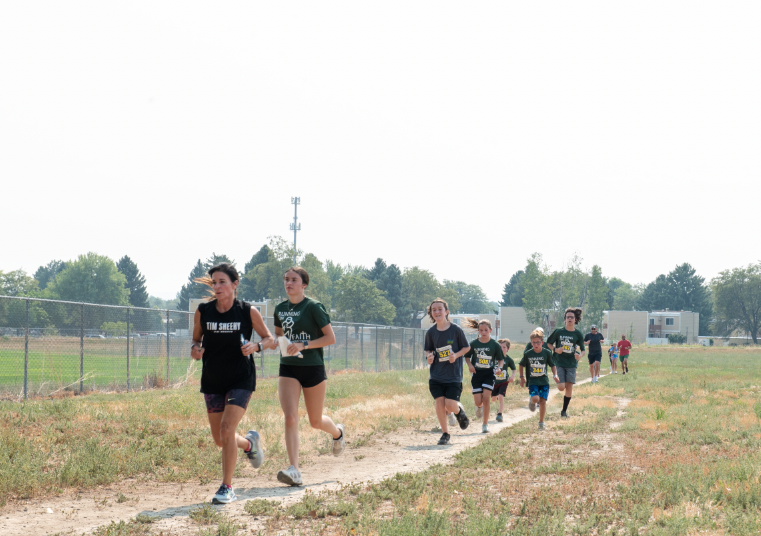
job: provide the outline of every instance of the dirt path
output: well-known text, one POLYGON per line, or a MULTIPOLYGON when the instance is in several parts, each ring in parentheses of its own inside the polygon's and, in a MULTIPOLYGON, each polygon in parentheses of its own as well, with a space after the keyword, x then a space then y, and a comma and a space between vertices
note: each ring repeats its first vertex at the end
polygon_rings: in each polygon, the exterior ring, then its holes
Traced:
MULTIPOLYGON (((349 446, 343 456, 336 458, 328 455, 312 458, 313 463, 302 467, 303 487, 287 487, 276 481, 275 472, 258 473, 246 465, 243 477, 236 477, 234 484, 239 501, 219 508, 232 518, 247 526, 248 530, 260 528, 253 517, 243 511, 247 499, 261 498, 280 501, 285 505, 297 502, 307 490, 317 492, 350 483, 378 481, 401 472, 417 472, 436 464, 449 464, 456 454, 479 443, 483 439, 507 427, 537 415, 526 408, 518 408, 505 413, 503 423, 489 421, 490 434, 481 434, 480 423, 474 423, 465 431, 451 431, 452 445, 436 446, 441 430, 400 429, 360 448, 351 448, 351 430, 347 431, 349 446)), ((128 520, 142 513, 159 518, 152 526, 157 531, 175 535, 196 534, 199 528, 188 516, 189 511, 210 500, 217 488, 217 483, 200 484, 192 483, 177 484, 151 483, 128 479, 76 495, 68 494, 48 499, 31 500, 5 509, 0 515, 0 525, 3 536, 26 536, 73 532, 80 535, 112 521, 128 520)), ((561 397, 551 396, 547 412, 559 412, 561 397)), ((589 383, 589 378, 577 384, 589 383)))

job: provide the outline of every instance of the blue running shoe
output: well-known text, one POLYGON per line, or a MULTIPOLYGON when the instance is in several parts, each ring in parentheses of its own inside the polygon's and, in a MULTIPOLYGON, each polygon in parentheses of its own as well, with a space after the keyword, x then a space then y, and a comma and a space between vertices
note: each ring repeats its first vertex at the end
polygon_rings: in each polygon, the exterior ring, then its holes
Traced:
POLYGON ((212 504, 227 504, 237 500, 237 497, 231 487, 224 484, 222 484, 217 492, 214 496, 212 500, 212 504))
POLYGON ((264 450, 261 445, 260 437, 257 431, 253 430, 249 430, 245 437, 250 442, 251 446, 250 451, 245 453, 252 467, 256 469, 261 466, 265 459, 264 450))

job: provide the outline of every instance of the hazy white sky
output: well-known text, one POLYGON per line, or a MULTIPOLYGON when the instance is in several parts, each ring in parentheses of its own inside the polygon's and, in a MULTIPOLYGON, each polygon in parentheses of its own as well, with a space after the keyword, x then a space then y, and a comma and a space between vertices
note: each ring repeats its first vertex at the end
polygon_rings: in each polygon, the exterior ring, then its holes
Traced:
POLYGON ((127 253, 145 274, 150 294, 173 298, 197 258, 227 253, 241 265, 274 234, 290 238, 291 196, 301 196, 299 246, 323 260, 369 265, 379 256, 402 267, 421 266, 444 278, 480 284, 493 300, 534 250, 558 267, 576 251, 588 266, 600 264, 605 275, 644 283, 686 261, 708 279, 724 269, 757 261, 761 128, 761 2, 405 2, 4 2, 0 4, 0 177, 4 228, 0 270, 33 270, 53 259, 67 260, 91 250, 117 259, 127 253))

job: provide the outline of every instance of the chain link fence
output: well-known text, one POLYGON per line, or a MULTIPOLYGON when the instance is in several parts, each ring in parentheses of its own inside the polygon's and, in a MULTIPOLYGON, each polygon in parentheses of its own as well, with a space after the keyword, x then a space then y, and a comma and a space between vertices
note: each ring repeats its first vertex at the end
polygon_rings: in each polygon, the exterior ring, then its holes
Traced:
MULTIPOLYGON (((177 386, 200 377, 200 363, 190 359, 193 314, 189 312, 91 304, 40 299, 0 296, 0 397, 17 399, 52 395, 60 392, 109 391, 124 391, 177 386)), ((427 366, 423 350, 425 330, 375 325, 332 322, 337 343, 324 349, 325 364, 329 373, 347 370, 370 372, 422 368, 427 366)), ((279 351, 268 350, 255 358, 258 376, 266 378, 278 376, 279 351)), ((270 330, 274 335, 274 322, 271 317, 265 319, 270 330)), ((254 333, 253 342, 260 340, 254 333)))

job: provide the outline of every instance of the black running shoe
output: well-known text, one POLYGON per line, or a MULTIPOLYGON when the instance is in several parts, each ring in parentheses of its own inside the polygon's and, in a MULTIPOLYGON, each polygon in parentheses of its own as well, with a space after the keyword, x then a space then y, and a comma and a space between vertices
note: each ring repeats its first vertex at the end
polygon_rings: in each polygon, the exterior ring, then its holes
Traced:
POLYGON ((455 414, 455 416, 458 421, 460 428, 463 430, 467 429, 469 425, 469 420, 462 404, 458 402, 459 409, 459 413, 455 414))
POLYGON ((560 415, 561 415, 562 418, 568 418, 569 416, 565 410, 563 410, 560 415))
POLYGON ((443 433, 437 444, 440 445, 449 445, 450 443, 450 434, 446 433, 443 433))

